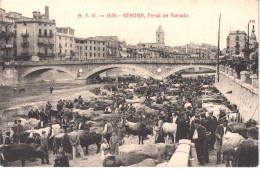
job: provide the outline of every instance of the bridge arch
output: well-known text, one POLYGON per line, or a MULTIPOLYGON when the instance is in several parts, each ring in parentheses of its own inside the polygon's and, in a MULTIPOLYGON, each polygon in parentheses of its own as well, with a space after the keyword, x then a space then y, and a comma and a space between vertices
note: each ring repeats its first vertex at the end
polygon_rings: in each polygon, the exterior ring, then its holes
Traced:
POLYGON ((179 72, 179 71, 191 68, 205 68, 209 69, 214 70, 216 71, 217 67, 213 65, 181 65, 176 67, 175 67, 161 76, 162 79, 166 78, 171 75, 177 73, 175 72, 179 72))
POLYGON ((146 75, 147 76, 153 77, 154 79, 154 75, 147 69, 143 66, 136 65, 132 64, 108 64, 110 65, 106 65, 100 66, 96 68, 92 69, 89 71, 85 73, 80 77, 77 79, 88 79, 88 78, 102 73, 109 70, 117 68, 121 68, 134 69, 137 73, 135 74, 142 76, 146 75))
POLYGON ((37 67, 31 68, 23 73, 21 76, 21 78, 24 78, 33 73, 40 70, 56 70, 61 71, 66 73, 74 78, 76 78, 76 75, 67 69, 62 67, 54 67, 48 66, 44 66, 42 67, 37 67))

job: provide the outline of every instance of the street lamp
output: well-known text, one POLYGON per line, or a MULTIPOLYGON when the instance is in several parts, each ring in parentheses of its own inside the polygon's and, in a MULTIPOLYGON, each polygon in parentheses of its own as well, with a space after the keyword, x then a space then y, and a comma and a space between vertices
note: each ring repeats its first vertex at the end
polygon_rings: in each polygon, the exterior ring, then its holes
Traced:
POLYGON ((249 25, 252 21, 253 25, 255 22, 255 20, 250 20, 248 24, 248 34, 247 47, 247 59, 248 59, 250 54, 249 51, 249 25))

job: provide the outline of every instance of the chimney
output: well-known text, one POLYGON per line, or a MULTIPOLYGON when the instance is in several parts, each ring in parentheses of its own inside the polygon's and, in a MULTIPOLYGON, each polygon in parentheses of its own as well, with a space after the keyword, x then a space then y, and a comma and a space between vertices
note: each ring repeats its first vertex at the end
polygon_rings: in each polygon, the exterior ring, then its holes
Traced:
POLYGON ((49 6, 45 6, 45 15, 48 20, 49 18, 49 6))

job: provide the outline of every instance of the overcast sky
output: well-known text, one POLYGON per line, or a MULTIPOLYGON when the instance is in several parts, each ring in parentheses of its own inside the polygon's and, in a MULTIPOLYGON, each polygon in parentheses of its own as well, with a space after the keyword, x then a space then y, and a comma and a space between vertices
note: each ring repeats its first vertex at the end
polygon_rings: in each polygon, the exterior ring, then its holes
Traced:
MULTIPOLYGON (((7 11, 13 11, 21 13, 27 17, 32 17, 32 12, 39 10, 43 15, 45 5, 49 6, 51 19, 55 19, 57 27, 71 27, 75 29, 75 35, 79 37, 87 37, 105 35, 117 35, 120 39, 125 41, 130 44, 135 44, 139 42, 155 42, 155 33, 158 25, 161 25, 165 33, 165 44, 169 46, 175 46, 184 45, 190 42, 201 43, 208 43, 217 46, 218 26, 219 16, 221 13, 221 31, 220 46, 222 50, 226 45, 226 37, 230 31, 239 30, 247 31, 247 23, 252 19, 256 21, 255 28, 258 29, 258 2, 257 0, 160 0, 83 0, 73 0, 69 1, 59 0, 43 0, 39 1, 33 0, 15 0, 1 0, 0 7, 7 11), (188 14, 188 18, 162 18, 148 18, 148 13, 158 13, 162 14, 166 13, 170 15, 171 13, 178 14, 188 14), (146 18, 124 18, 122 13, 144 13, 146 18), (107 13, 115 13, 122 17, 112 18, 107 18, 107 13), (78 19, 78 13, 87 14, 91 17, 78 19), (105 15, 105 18, 92 18, 92 13, 99 15, 105 15)), ((251 35, 252 23, 249 30, 251 35)), ((258 38, 258 30, 255 31, 258 38)))

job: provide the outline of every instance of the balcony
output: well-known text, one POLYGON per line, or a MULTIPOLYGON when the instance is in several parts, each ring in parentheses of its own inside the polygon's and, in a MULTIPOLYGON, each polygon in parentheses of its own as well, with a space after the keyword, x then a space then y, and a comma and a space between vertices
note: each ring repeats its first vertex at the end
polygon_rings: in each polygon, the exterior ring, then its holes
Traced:
POLYGON ((22 42, 21 45, 23 47, 29 47, 29 42, 22 42))
POLYGON ((25 32, 27 33, 22 33, 21 36, 26 38, 29 37, 29 33, 25 32))
POLYGON ((56 55, 53 53, 44 53, 38 52, 38 56, 41 57, 54 57, 56 55))
POLYGON ((0 49, 1 47, 1 50, 8 50, 13 48, 13 45, 11 44, 4 44, 6 45, 1 45, 0 49))
POLYGON ((0 34, 0 38, 9 38, 14 36, 16 34, 13 32, 8 32, 2 31, 0 34))
POLYGON ((46 45, 42 42, 38 42, 38 46, 43 46, 46 45))
POLYGON ((238 48, 240 47, 240 44, 236 44, 235 47, 238 48))

